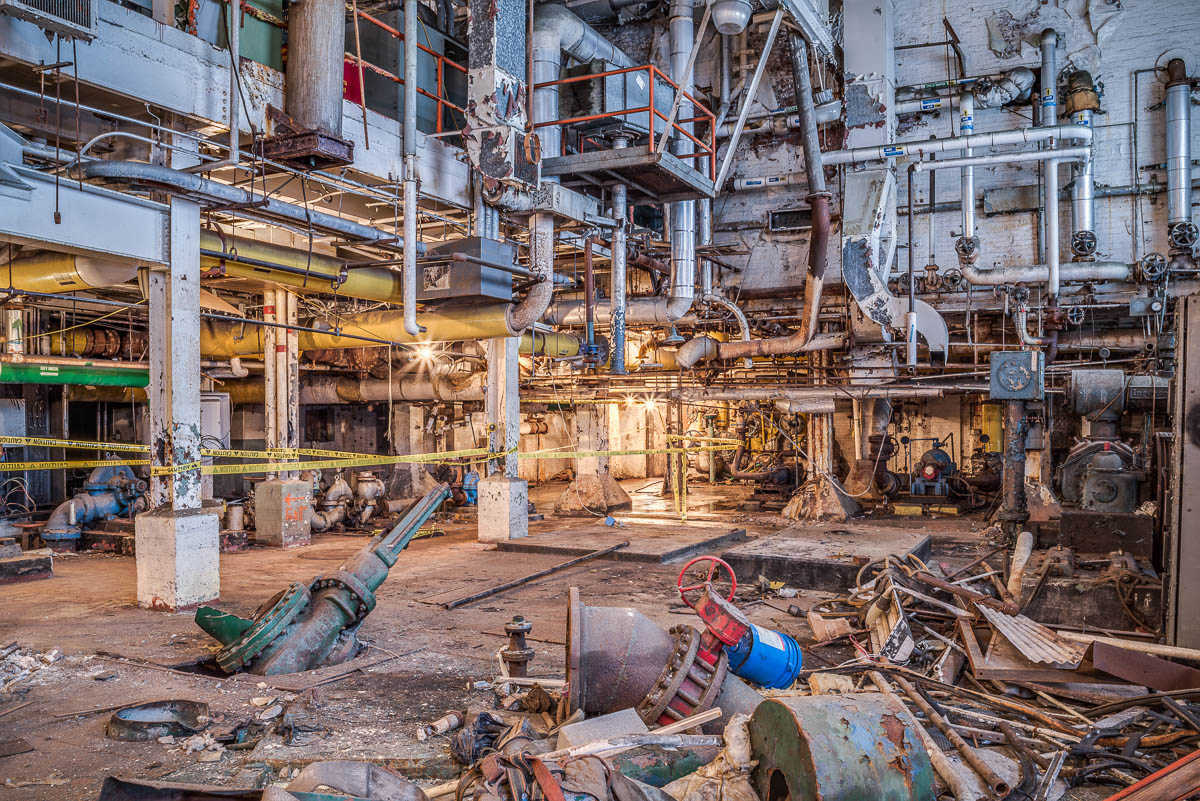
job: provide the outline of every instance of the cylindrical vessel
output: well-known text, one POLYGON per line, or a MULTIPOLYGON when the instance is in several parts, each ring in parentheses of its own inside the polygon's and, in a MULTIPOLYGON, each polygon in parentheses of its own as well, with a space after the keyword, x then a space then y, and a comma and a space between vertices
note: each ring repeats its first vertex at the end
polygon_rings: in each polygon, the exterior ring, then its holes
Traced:
POLYGON ((801 649, 795 639, 784 633, 751 624, 749 630, 734 647, 726 649, 729 657, 730 670, 737 676, 767 689, 784 689, 791 686, 802 667, 803 657, 801 649))
POLYGON ((1168 225, 1191 220, 1192 187, 1191 182, 1190 135, 1190 82, 1185 72, 1186 68, 1182 60, 1174 59, 1168 65, 1169 82, 1166 91, 1165 105, 1166 111, 1166 164, 1168 188, 1168 225))
POLYGON ((918 734, 907 725, 899 703, 875 692, 839 696, 834 695, 770 698, 758 706, 750 720, 749 731, 752 754, 757 764, 750 777, 761 801, 931 801, 935 798, 933 772, 929 756, 918 734))

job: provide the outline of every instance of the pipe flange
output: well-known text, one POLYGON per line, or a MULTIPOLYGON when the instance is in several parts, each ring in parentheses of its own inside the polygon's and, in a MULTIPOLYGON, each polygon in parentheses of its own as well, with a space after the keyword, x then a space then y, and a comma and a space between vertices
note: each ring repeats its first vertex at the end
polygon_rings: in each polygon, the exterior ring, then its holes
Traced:
POLYGON ((310 588, 298 582, 294 582, 261 606, 255 615, 254 622, 239 639, 220 650, 216 657, 217 664, 227 673, 233 673, 254 659, 287 628, 308 605, 311 599, 310 588))
POLYGON ((356 624, 366 617, 376 605, 376 598, 369 588, 355 575, 347 571, 340 571, 332 576, 315 578, 310 588, 314 592, 322 589, 333 588, 341 588, 351 596, 351 604, 345 610, 355 618, 349 625, 356 624))
POLYGON ((1071 250, 1073 255, 1079 258, 1086 259, 1093 258, 1098 248, 1098 242, 1095 232, 1085 230, 1074 232, 1071 237, 1071 250))
POLYGON ((711 666, 697 659, 702 634, 690 626, 682 625, 672 628, 670 632, 675 642, 675 648, 662 673, 643 701, 635 708, 640 718, 649 725, 657 725, 664 714, 673 719, 680 720, 711 708, 720 692, 728 667, 728 655, 722 650, 715 665, 711 666))
POLYGON ((1168 237, 1172 248, 1182 250, 1191 250, 1200 238, 1200 231, 1192 221, 1181 221, 1169 226, 1168 237))

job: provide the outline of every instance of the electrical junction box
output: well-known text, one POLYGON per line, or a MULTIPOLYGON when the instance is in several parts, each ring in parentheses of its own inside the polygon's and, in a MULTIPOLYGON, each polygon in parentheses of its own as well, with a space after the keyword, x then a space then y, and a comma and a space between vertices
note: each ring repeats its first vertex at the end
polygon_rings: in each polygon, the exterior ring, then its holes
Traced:
POLYGON ((509 266, 515 265, 516 249, 514 244, 480 237, 469 237, 431 245, 419 265, 418 301, 426 301, 484 299, 512 301, 512 274, 494 265, 509 266))
POLYGON ((990 361, 991 371, 989 395, 992 400, 1040 400, 1044 398, 1044 354, 1040 351, 992 352, 990 361))

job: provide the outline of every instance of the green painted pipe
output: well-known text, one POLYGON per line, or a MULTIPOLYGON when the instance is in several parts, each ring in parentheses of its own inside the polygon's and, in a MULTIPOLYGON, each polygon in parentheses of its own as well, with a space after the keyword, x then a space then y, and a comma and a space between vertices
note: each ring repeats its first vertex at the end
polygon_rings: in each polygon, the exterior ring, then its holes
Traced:
POLYGON ((133 387, 145 388, 149 382, 148 370, 124 368, 107 368, 91 362, 82 362, 78 365, 23 363, 6 363, 0 363, 0 383, 22 383, 68 385, 133 387))

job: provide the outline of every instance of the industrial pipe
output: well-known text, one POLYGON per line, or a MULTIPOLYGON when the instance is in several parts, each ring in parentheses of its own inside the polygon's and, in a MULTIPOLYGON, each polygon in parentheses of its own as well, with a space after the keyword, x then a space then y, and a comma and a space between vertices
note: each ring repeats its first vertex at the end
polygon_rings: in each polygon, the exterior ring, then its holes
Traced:
POLYGON ((1166 155, 1168 191, 1168 234, 1172 255, 1191 261, 1192 248, 1197 240, 1197 227, 1192 221, 1191 142, 1190 122, 1191 112, 1191 80, 1186 74, 1186 67, 1182 59, 1172 59, 1167 66, 1168 79, 1165 102, 1166 110, 1166 155))
MULTIPOLYGON (((357 403, 435 401, 460 402, 483 401, 485 392, 484 372, 472 373, 459 377, 443 372, 395 375, 390 382, 386 379, 359 378, 347 376, 307 375, 303 377, 300 385, 299 404, 304 405, 337 405, 357 403)), ((226 381, 220 391, 229 393, 231 404, 259 404, 265 402, 264 382, 256 380, 226 381)))
MULTIPOLYGON (((1070 246, 1076 260, 1093 259, 1097 248, 1094 220, 1095 189, 1094 182, 1094 163, 1090 158, 1077 168, 1071 187, 1072 232, 1070 246)), ((1069 113, 1072 124, 1092 128, 1093 114, 1099 108, 1098 97, 1091 74, 1080 69, 1069 76, 1065 110, 1069 113)))
MULTIPOLYGON (((626 375, 626 338, 627 264, 629 256, 627 242, 628 208, 628 188, 623 182, 612 186, 612 215, 617 224, 611 239, 610 288, 611 347, 610 372, 617 375, 626 375)), ((618 136, 613 141, 614 150, 628 147, 628 137, 618 136)))
MULTIPOLYGON (((130 185, 150 189, 164 189, 175 195, 204 203, 222 206, 228 214, 256 220, 266 218, 302 228, 340 237, 360 243, 402 252, 405 244, 394 233, 270 197, 257 195, 253 192, 164 166, 134 161, 94 161, 79 165, 78 169, 83 178, 130 185)), ((424 245, 416 243, 417 253, 424 253, 424 245)), ((341 84, 339 67, 339 93, 341 84)))
POLYGON ((1060 162, 1075 161, 1090 161, 1092 152, 1090 147, 1063 148, 965 156, 941 160, 912 162, 917 172, 980 166, 997 166, 1021 163, 1055 160, 1060 162))
POLYGON ((149 369, 114 368, 91 362, 81 362, 76 366, 58 363, 41 364, 27 359, 21 362, 0 361, 0 383, 99 386, 129 387, 144 388, 149 384, 149 369))
POLYGON ((1068 125, 1052 125, 1038 128, 1022 128, 998 132, 978 133, 968 137, 955 137, 929 139, 912 142, 898 142, 875 146, 869 146, 823 153, 823 160, 826 166, 845 164, 858 164, 906 156, 916 158, 935 153, 957 152, 967 148, 1004 146, 1035 143, 1056 139, 1064 139, 1088 143, 1092 141, 1092 129, 1068 125))
MULTIPOLYGON (((671 270, 667 315, 670 323, 688 313, 694 303, 696 271, 696 209, 694 200, 672 202, 669 215, 670 221, 671 270)), ((689 57, 695 40, 694 0, 671 0, 669 16, 670 62, 670 77, 678 85, 678 93, 690 95, 694 90, 694 83, 689 69, 689 57)), ((671 144, 673 153, 685 161, 694 150, 693 142, 686 135, 675 136, 671 144)), ((680 101, 678 111, 679 120, 694 117, 690 102, 680 101)), ((694 127, 692 123, 681 123, 679 127, 691 134, 694 127)), ((671 136, 673 132, 669 130, 662 135, 671 136)))
MULTIPOLYGON (((993 286, 1023 283, 1046 283, 1049 278, 1050 266, 1045 264, 1039 265, 982 268, 974 265, 962 266, 962 273, 965 280, 974 285, 993 286)), ((1060 267, 1059 276, 1061 281, 1073 282, 1094 281, 1128 281, 1133 273, 1133 265, 1120 262, 1077 262, 1060 267)))
POLYGON ((881 384, 866 386, 822 386, 800 387, 748 387, 737 389, 685 389, 671 390, 667 395, 672 399, 698 403, 714 401, 782 401, 863 400, 873 398, 935 398, 954 393, 987 393, 987 384, 939 386, 917 385, 895 386, 881 384))
POLYGON ((792 33, 791 38, 793 78, 798 112, 803 122, 801 132, 809 191, 807 196, 812 220, 808 254, 808 268, 805 278, 804 302, 799 329, 788 336, 756 340, 717 343, 708 337, 698 338, 705 341, 695 345, 684 343, 676 357, 681 369, 690 369, 698 361, 714 358, 723 359, 750 358, 765 355, 784 355, 800 352, 816 333, 826 263, 830 225, 830 194, 826 188, 822 156, 813 100, 807 45, 802 36, 792 33))
POLYGON ((45 252, 37 255, 18 258, 0 264, 0 285, 7 281, 16 290, 54 294, 119 285, 136 278, 137 265, 131 262, 115 261, 59 252, 45 252))
MULTIPOLYGON (((1058 160, 1049 160, 1044 167, 1044 180, 1045 190, 1043 216, 1045 221, 1046 245, 1046 255, 1048 270, 1048 305, 1056 305, 1060 287, 1059 217, 1058 212, 1058 160)), ((1056 61, 1057 33, 1052 29, 1046 29, 1041 35, 1041 50, 1042 62, 1040 82, 1041 94, 1041 118, 1042 130, 1057 131, 1057 70, 1056 61)), ((1089 131, 1092 129, 1067 126, 1089 131)), ((1051 137, 1051 146, 1056 137, 1051 137)))
MULTIPOLYGON (((970 241, 975 239, 975 184, 973 163, 963 163, 960 174, 960 192, 962 212, 962 239, 970 241)), ((974 132, 974 95, 969 91, 965 91, 960 95, 959 136, 965 138, 972 136, 974 132)), ((962 151, 965 158, 969 159, 973 156, 972 148, 968 147, 962 151)), ((924 161, 917 161, 918 169, 924 161)))
POLYGON ((1019 529, 1029 518, 1025 481, 1026 452, 1025 447, 1028 425, 1024 400, 1010 400, 1005 402, 1002 490, 1002 504, 997 516, 1007 534, 1015 537, 1019 529))

